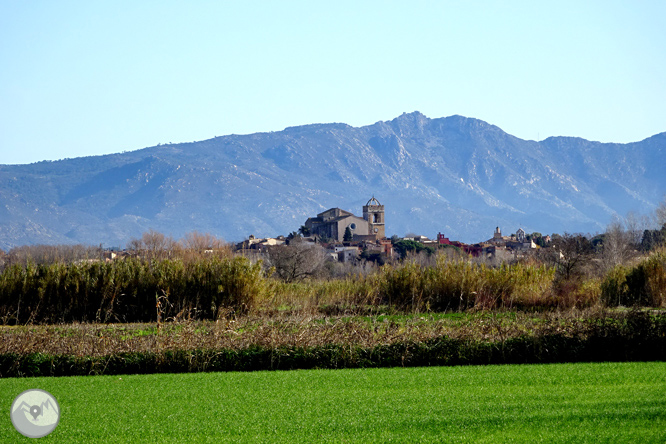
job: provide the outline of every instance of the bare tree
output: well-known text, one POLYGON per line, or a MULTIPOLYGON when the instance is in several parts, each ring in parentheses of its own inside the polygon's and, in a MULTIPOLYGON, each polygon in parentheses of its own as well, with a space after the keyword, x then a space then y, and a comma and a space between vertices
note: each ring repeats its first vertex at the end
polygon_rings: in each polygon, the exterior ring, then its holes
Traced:
POLYGON ((187 261, 200 259, 204 255, 211 257, 227 258, 232 256, 233 252, 231 246, 221 239, 209 233, 202 233, 195 231, 185 235, 179 242, 175 244, 174 248, 178 249, 177 256, 187 261))
POLYGON ((588 264, 593 252, 592 246, 587 237, 581 234, 575 234, 565 233, 562 235, 553 235, 552 244, 552 248, 548 257, 551 262, 556 266, 557 272, 559 277, 564 280, 570 280, 574 278, 580 277, 583 273, 584 266, 588 264))
POLYGON ((126 245, 126 249, 131 251, 138 252, 142 251, 144 249, 144 245, 142 239, 140 238, 136 238, 132 237, 127 243, 126 245))
POLYGON ((289 245, 272 246, 268 249, 269 265, 275 267, 275 274, 286 282, 291 282, 304 279, 315 275, 321 271, 326 261, 326 254, 322 247, 304 242, 293 242, 289 245))
POLYGON ((198 252, 202 252, 206 250, 213 250, 225 248, 227 244, 222 240, 209 233, 202 233, 195 231, 187 234, 180 241, 184 249, 192 250, 198 252))
POLYGON ((12 248, 8 253, 6 257, 7 264, 20 264, 24 265, 30 261, 39 264, 48 264, 58 262, 68 263, 82 260, 97 259, 101 258, 101 247, 96 247, 79 244, 73 245, 50 245, 38 244, 36 245, 28 245, 12 248))
POLYGON ((635 222, 621 221, 618 216, 614 216, 613 220, 608 226, 603 239, 601 255, 601 260, 604 271, 608 271, 618 265, 624 264, 633 257, 636 250, 636 230, 632 227, 628 227, 635 222))
POLYGON ((657 229, 663 228, 666 224, 666 195, 664 198, 660 204, 659 204, 655 210, 654 217, 654 221, 657 229))
POLYGON ((640 246, 644 230, 649 226, 649 217, 644 215, 639 215, 634 212, 629 212, 625 218, 623 222, 625 229, 629 235, 630 241, 637 250, 640 246))
POLYGON ((162 259, 169 256, 174 249, 176 243, 172 237, 163 234, 152 229, 142 235, 142 242, 147 253, 152 258, 162 259))
POLYGON ((666 244, 666 195, 663 200, 649 217, 649 224, 645 224, 651 226, 645 229, 642 234, 641 245, 642 250, 647 251, 662 247, 666 244))

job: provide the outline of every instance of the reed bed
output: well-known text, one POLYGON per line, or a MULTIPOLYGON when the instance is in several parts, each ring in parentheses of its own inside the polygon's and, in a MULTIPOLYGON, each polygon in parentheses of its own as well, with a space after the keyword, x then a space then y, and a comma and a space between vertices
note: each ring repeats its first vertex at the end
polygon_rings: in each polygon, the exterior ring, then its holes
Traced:
POLYGON ((430 313, 473 310, 515 310, 538 311, 580 309, 597 305, 666 307, 666 252, 658 251, 632 267, 617 267, 602 277, 563 279, 554 267, 538 263, 517 263, 491 267, 465 259, 452 259, 440 255, 432 264, 424 265, 415 260, 378 267, 375 272, 328 279, 313 279, 291 282, 276 279, 261 261, 253 262, 243 257, 200 257, 195 259, 147 260, 129 259, 112 262, 38 265, 33 264, 8 266, 0 275, 0 323, 5 325, 110 322, 120 323, 195 320, 216 320, 229 315, 278 315, 282 313, 308 315, 353 315, 389 313, 430 313))
POLYGON ((215 319, 220 312, 230 308, 239 312, 248 312, 264 290, 266 280, 260 263, 252 263, 244 257, 225 258, 214 257, 185 262, 181 259, 144 261, 137 259, 129 259, 111 262, 35 265, 29 262, 26 266, 12 265, 0 273, 0 320, 4 324, 83 322, 153 322, 192 316, 203 319, 215 319))

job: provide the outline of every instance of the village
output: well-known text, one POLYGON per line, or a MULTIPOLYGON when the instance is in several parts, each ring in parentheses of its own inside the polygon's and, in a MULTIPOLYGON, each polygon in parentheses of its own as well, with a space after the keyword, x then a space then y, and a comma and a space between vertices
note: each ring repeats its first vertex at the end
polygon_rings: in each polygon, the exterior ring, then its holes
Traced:
POLYGON ((434 239, 423 235, 407 235, 401 238, 395 235, 388 239, 385 233, 385 207, 373 196, 362 209, 362 217, 338 208, 332 208, 307 219, 299 229, 286 236, 282 235, 274 238, 263 238, 249 235, 247 239, 235 245, 236 251, 244 255, 261 257, 272 248, 289 245, 297 241, 321 246, 331 260, 346 263, 355 263, 364 259, 382 263, 392 258, 400 258, 410 251, 424 251, 431 253, 441 249, 452 249, 469 256, 486 260, 491 263, 499 263, 523 258, 535 251, 540 246, 548 245, 551 241, 550 236, 540 236, 536 240, 521 228, 508 236, 502 234, 500 227, 496 227, 490 238, 479 243, 469 244, 449 239, 440 231, 434 239))

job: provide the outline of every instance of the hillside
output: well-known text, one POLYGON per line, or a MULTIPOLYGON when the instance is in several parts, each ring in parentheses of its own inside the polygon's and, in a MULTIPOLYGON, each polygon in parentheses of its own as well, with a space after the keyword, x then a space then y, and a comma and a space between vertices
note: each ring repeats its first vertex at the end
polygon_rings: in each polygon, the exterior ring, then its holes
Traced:
POLYGON ((274 236, 296 230, 308 217, 335 206, 360 214, 362 205, 374 194, 386 207, 387 235, 414 232, 432 237, 440 231, 452 238, 472 243, 490 238, 496 225, 507 234, 522 226, 527 232, 602 231, 614 213, 650 212, 666 193, 666 132, 633 144, 608 144, 567 137, 550 138, 540 142, 521 140, 484 121, 458 116, 430 119, 416 112, 360 128, 338 123, 291 127, 279 132, 224 136, 199 142, 156 146, 131 152, 23 165, 0 165, 0 248, 37 243, 84 243, 122 246, 131 238, 151 228, 177 237, 194 230, 209 232, 234 242, 249 235, 274 236))

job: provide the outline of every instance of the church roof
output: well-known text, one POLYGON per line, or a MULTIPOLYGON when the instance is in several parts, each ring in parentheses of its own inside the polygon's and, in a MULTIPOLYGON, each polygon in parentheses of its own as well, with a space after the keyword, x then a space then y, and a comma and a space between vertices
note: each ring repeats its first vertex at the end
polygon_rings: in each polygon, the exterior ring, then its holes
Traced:
POLYGON ((318 218, 323 218, 325 214, 329 213, 330 212, 336 212, 340 215, 336 217, 338 217, 344 215, 352 215, 354 214, 348 211, 344 210, 343 210, 337 207, 334 207, 318 214, 317 215, 318 218))
POLYGON ((381 204, 373 195, 371 199, 366 203, 366 206, 375 205, 381 205, 381 204))

